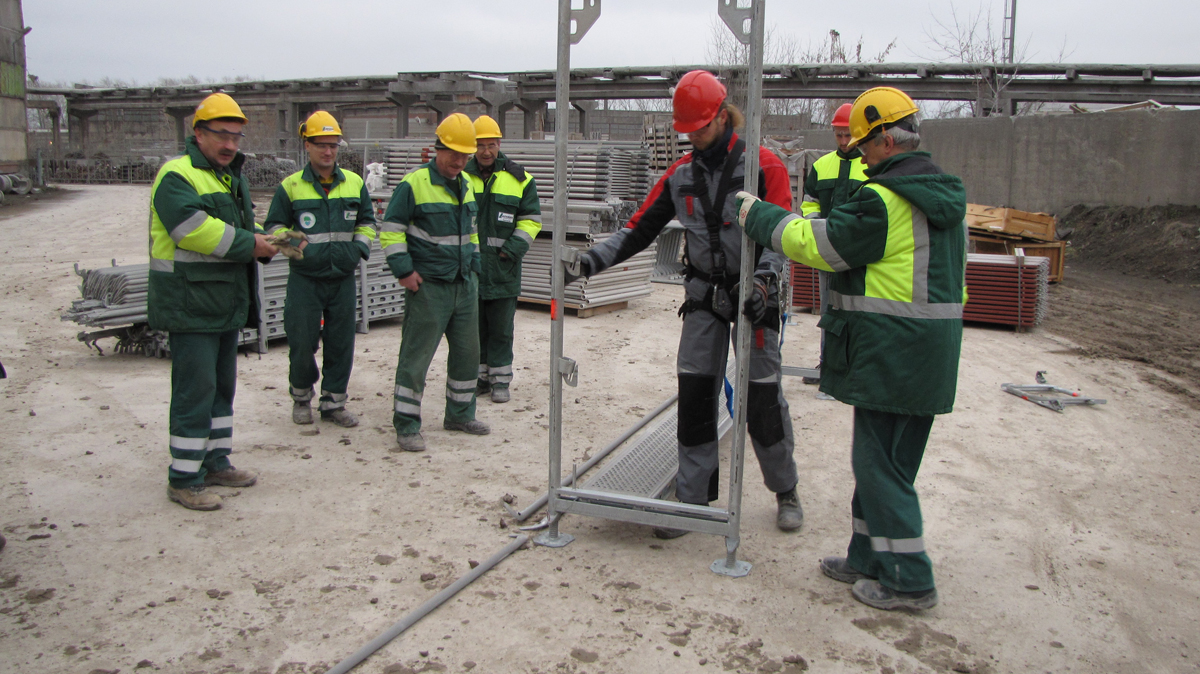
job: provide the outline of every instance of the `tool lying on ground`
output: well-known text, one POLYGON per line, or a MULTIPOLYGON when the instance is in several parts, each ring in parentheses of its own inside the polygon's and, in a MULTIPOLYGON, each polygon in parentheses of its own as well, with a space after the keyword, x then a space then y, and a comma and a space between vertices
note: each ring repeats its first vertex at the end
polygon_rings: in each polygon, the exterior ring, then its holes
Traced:
POLYGON ((289 258, 298 260, 303 259, 303 251, 291 240, 302 241, 307 241, 307 236, 302 232, 286 229, 279 229, 272 233, 267 235, 271 244, 279 248, 280 252, 284 255, 289 258))
POLYGON ((1046 371, 1038 371, 1035 376, 1037 384, 1029 385, 1020 385, 1008 383, 1002 384, 1002 390, 1025 400, 1058 412, 1062 412, 1066 405, 1091 405, 1106 404, 1106 400, 1083 396, 1080 392, 1048 384, 1045 377, 1046 371))

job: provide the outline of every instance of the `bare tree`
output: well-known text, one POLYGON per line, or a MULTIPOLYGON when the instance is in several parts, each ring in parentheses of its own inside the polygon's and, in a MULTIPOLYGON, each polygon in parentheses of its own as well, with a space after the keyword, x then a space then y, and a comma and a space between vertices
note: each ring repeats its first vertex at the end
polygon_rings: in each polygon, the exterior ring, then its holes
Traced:
MULTIPOLYGON (((946 101, 934 102, 926 116, 941 117, 985 116, 999 112, 1003 92, 1020 70, 1021 64, 1027 62, 1029 39, 1020 44, 1014 44, 1012 70, 1008 75, 997 74, 993 65, 1005 62, 1005 55, 1003 35, 995 20, 995 13, 990 4, 981 4, 974 10, 963 13, 952 5, 948 16, 933 15, 933 23, 924 29, 925 38, 929 51, 924 57, 931 61, 968 64, 975 70, 977 95, 975 101, 946 101)), ((1028 102, 1018 105, 1016 114, 1031 114, 1042 109, 1045 104, 1028 102)), ((1067 55, 1065 43, 1054 62, 1062 62, 1067 55)))

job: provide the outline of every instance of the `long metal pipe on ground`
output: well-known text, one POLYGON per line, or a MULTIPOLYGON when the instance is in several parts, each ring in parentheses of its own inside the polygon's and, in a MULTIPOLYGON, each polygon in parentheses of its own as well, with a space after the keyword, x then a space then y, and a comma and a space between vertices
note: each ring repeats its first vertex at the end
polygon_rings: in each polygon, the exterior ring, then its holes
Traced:
POLYGON ((481 576, 528 541, 528 535, 518 535, 515 539, 497 553, 451 585, 443 590, 350 656, 328 670, 325 674, 344 674, 352 669, 376 651, 381 648, 481 576))
MULTIPOLYGON (((572 486, 576 477, 585 473, 598 463, 673 404, 678 400, 678 394, 676 393, 646 415, 617 438, 578 468, 573 474, 563 477, 562 482, 563 486, 572 486)), ((521 523, 544 506, 548 500, 548 491, 544 493, 530 505, 521 511, 515 514, 515 519, 521 523)))

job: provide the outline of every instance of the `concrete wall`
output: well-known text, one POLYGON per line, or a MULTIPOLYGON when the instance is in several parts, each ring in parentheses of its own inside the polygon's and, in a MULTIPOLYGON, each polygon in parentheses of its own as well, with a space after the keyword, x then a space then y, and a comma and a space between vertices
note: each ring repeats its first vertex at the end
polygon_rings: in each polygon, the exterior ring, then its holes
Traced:
POLYGON ((1167 204, 1200 205, 1200 110, 1162 110, 1002 118, 931 120, 922 124, 923 148, 933 153, 935 162, 948 172, 963 177, 970 202, 1056 214, 1075 204, 1146 207, 1167 204))
POLYGON ((20 0, 0 0, 0 172, 15 172, 21 169, 27 157, 25 95, 26 64, 24 40, 24 26, 20 0))

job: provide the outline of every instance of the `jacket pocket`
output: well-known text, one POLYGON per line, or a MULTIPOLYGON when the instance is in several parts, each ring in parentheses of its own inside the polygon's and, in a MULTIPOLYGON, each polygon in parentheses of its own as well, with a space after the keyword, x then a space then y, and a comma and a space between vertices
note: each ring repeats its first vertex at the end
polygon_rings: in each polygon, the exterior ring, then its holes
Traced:
POLYGON ((185 295, 185 308, 189 314, 197 316, 227 316, 233 312, 235 300, 234 279, 231 270, 224 264, 198 263, 198 266, 188 266, 183 271, 186 280, 185 295))
POLYGON ((845 373, 849 368, 849 331, 847 322, 842 318, 830 313, 824 313, 818 323, 818 327, 825 331, 824 344, 822 355, 822 368, 829 368, 832 372, 845 373))
POLYGON ((516 215, 520 202, 520 198, 516 196, 503 194, 494 194, 495 208, 494 219, 495 234, 501 238, 509 238, 516 224, 516 215))

